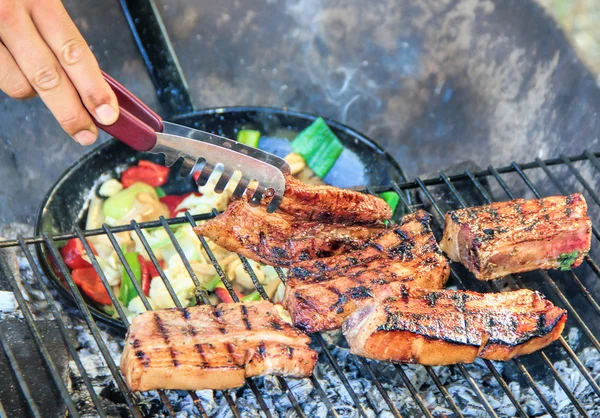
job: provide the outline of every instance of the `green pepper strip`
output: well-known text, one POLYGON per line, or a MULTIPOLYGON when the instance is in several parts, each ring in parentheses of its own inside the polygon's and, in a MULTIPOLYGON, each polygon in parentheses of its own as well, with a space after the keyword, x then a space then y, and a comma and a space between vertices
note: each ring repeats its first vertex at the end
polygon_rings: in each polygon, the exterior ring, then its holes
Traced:
POLYGON ((239 130, 237 137, 237 141, 241 143, 254 148, 258 148, 259 139, 261 135, 259 131, 253 130, 239 130))
POLYGON ((163 188, 161 187, 156 187, 155 190, 159 198, 166 196, 166 194, 163 188))
MULTIPOLYGON (((139 295, 138 294, 124 266, 122 266, 121 273, 121 285, 119 299, 122 304, 127 307, 132 299, 139 295)), ((138 260, 138 253, 125 253, 124 256, 132 271, 136 280, 141 284, 141 267, 138 260)))
POLYGON ((259 301, 261 298, 261 296, 259 292, 258 291, 254 291, 241 299, 242 302, 248 302, 259 301))
POLYGON ((303 157, 306 163, 319 178, 324 178, 331 169, 339 157, 344 148, 341 142, 331 130, 323 118, 318 118, 309 126, 300 133, 291 143, 292 150, 303 157))
POLYGON ((202 286, 208 291, 212 291, 220 284, 222 284, 220 277, 217 275, 210 280, 210 281, 204 285, 202 286))
POLYGON ((384 192, 380 194, 380 196, 391 208, 393 213, 395 211, 398 205, 400 199, 397 193, 393 191, 388 191, 390 192, 384 192))

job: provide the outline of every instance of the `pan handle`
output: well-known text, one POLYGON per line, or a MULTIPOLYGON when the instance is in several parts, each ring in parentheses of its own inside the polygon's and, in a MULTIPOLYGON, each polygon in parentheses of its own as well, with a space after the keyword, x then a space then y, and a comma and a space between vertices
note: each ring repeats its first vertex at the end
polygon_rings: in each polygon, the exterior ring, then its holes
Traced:
POLYGON ((111 125, 103 125, 94 120, 97 126, 120 141, 139 151, 147 151, 153 148, 156 142, 156 132, 161 132, 163 129, 163 122, 161 117, 123 86, 107 74, 102 72, 105 79, 116 94, 119 105, 119 116, 116 122, 111 125))

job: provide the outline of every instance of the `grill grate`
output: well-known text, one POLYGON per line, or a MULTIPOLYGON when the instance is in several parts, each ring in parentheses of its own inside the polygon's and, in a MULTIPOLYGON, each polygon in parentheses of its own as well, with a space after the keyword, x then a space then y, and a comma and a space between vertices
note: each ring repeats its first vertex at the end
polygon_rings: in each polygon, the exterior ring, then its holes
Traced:
MULTIPOLYGON (((600 197, 591 185, 589 178, 600 174, 600 154, 587 151, 580 155, 511 165, 497 169, 491 166, 480 172, 469 172, 448 176, 442 173, 436 178, 369 188, 370 193, 394 190, 400 195, 403 212, 410 212, 423 205, 433 213, 438 229, 442 229, 444 210, 492 202, 495 189, 507 199, 523 196, 542 197, 542 187, 564 194, 580 191, 596 206, 590 205, 590 215, 594 220, 600 212, 600 197)), ((33 271, 33 280, 42 292, 72 358, 99 416, 106 417, 106 411, 81 360, 58 305, 36 265, 30 246, 37 244, 45 246, 63 276, 110 372, 114 383, 121 392, 130 414, 136 418, 148 413, 140 404, 139 395, 129 391, 93 317, 61 257, 55 242, 75 237, 80 238, 89 257, 116 308, 117 314, 126 326, 129 322, 85 237, 103 235, 108 237, 146 309, 152 309, 124 256, 115 237, 118 232, 134 231, 149 255, 175 305, 181 307, 176 294, 142 232, 143 228, 164 228, 195 285, 199 287, 200 283, 169 225, 188 223, 195 227, 196 221, 210 219, 218 213, 214 211, 206 214, 142 223, 132 221, 130 225, 85 231, 78 228, 72 233, 11 240, 0 242, 0 248, 20 247, 33 271)), ((513 288, 541 287, 569 312, 569 323, 579 328, 593 349, 600 353, 597 320, 600 315, 600 291, 595 284, 600 277, 600 269, 590 253, 584 261, 594 281, 582 275, 584 267, 568 272, 539 272, 509 276, 503 284, 513 288)), ((593 376, 567 340, 561 337, 556 343, 532 355, 510 361, 520 378, 533 392, 547 413, 554 417, 560 416, 554 399, 549 399, 541 386, 539 364, 581 416, 598 416, 599 409, 588 410, 570 386, 564 372, 559 371, 552 359, 565 358, 572 362, 589 387, 595 400, 591 405, 600 405, 599 375, 593 376)), ((79 411, 43 342, 34 317, 18 285, 17 279, 4 258, 0 257, 0 267, 8 280, 31 333, 36 347, 65 402, 66 408, 73 417, 79 416, 79 411)), ((320 351, 319 363, 332 368, 341 385, 336 388, 338 394, 345 391, 359 416, 370 417, 370 409, 381 410, 372 400, 358 394, 351 384, 354 378, 338 362, 331 346, 323 335, 314 335, 313 340, 320 351)), ((410 414, 405 406, 394 401, 378 370, 378 363, 361 358, 355 362, 376 389, 390 414, 397 417, 410 414)), ((503 413, 490 397, 488 388, 463 364, 454 367, 475 396, 481 410, 493 418, 503 413)), ((394 365, 394 369, 418 410, 425 416, 432 417, 437 406, 411 380, 412 366, 394 365)), ((32 416, 42 416, 43 405, 37 404, 11 348, 1 330, 0 343, 32 416)), ((424 367, 430 386, 456 417, 468 414, 441 379, 444 367, 424 367)), ((523 404, 497 363, 486 360, 482 363, 520 417, 532 415, 527 405, 523 404)), ((459 288, 477 287, 483 291, 499 292, 503 288, 498 282, 480 283, 469 277, 459 265, 453 264, 451 271, 452 282, 459 288)), ((309 380, 315 394, 331 417, 343 416, 332 403, 332 396, 340 396, 325 391, 329 384, 316 372, 309 380)), ((239 301, 226 275, 203 237, 199 237, 201 245, 234 301, 239 301)), ((297 417, 305 417, 301 403, 285 378, 276 378, 297 417)), ((269 407, 255 379, 246 380, 265 417, 277 416, 277 411, 269 407)), ((263 300, 269 298, 245 257, 238 256, 263 300)), ((234 416, 242 417, 234 391, 223 391, 223 396, 234 416)), ((167 414, 175 416, 176 412, 166 391, 158 391, 167 414)), ((200 399, 195 392, 189 392, 197 415, 208 416, 200 399)), ((198 290, 199 303, 209 303, 207 294, 198 290)), ((282 268, 275 268, 284 284, 286 279, 282 268)), ((596 241, 600 241, 600 234, 595 226, 593 231, 596 241)), ((0 416, 6 416, 4 408, 0 402, 0 416)))

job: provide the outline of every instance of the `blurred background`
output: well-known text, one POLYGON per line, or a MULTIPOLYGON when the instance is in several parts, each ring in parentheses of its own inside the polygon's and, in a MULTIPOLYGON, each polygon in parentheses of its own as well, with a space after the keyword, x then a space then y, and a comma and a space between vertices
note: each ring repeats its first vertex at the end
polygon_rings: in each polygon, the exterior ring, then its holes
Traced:
MULTIPOLYGON (((513 160, 523 162, 596 148, 600 137, 600 90, 598 85, 600 66, 600 13, 597 0, 542 0, 543 7, 533 0, 442 0, 417 2, 406 0, 372 0, 367 5, 361 0, 222 0, 218 2, 192 0, 156 0, 155 5, 162 18, 189 87, 189 95, 195 109, 242 105, 284 107, 335 119, 364 133, 391 153, 409 177, 436 172, 468 159, 483 167, 489 164, 504 165, 513 160)), ((17 101, 0 96, 0 179, 0 224, 15 221, 32 223, 42 198, 67 167, 89 150, 69 139, 39 100, 17 101)), ((157 93, 118 0, 64 0, 65 5, 98 58, 101 67, 165 117, 172 116, 157 98, 157 93)))
POLYGON ((570 35, 581 55, 597 73, 600 71, 600 3, 596 0, 538 0, 560 24, 563 29, 570 35))

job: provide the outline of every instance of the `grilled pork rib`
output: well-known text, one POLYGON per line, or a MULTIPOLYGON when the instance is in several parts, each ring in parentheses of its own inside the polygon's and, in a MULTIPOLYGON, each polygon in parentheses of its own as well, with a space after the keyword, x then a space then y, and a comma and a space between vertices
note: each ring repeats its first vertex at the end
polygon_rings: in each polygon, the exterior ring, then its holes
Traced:
POLYGON ((586 214, 587 206, 583 196, 579 193, 568 196, 547 197, 542 199, 528 200, 519 199, 507 202, 501 202, 479 207, 461 209, 446 213, 446 225, 440 246, 452 260, 461 262, 480 280, 490 280, 514 273, 543 269, 569 268, 579 266, 590 248, 591 240, 591 221, 586 214))
POLYGON ((300 220, 334 223, 370 223, 390 219, 392 215, 392 211, 389 205, 382 199, 376 196, 326 185, 307 185, 289 175, 286 178, 286 187, 283 200, 278 210, 300 220))
POLYGON ((343 255, 295 264, 289 274, 283 303, 289 311, 296 326, 309 333, 339 328, 346 317, 359 307, 372 301, 374 296, 386 285, 396 286, 401 283, 432 289, 442 289, 449 276, 449 263, 438 248, 437 243, 429 227, 431 215, 424 211, 419 211, 403 218, 400 224, 372 241, 366 248, 343 255))
POLYGON ((528 354, 546 346, 559 337, 564 327, 567 316, 565 311, 555 306, 538 292, 523 290, 492 294, 481 294, 473 292, 448 290, 431 291, 415 288, 404 287, 400 292, 393 290, 383 293, 380 299, 355 311, 344 323, 342 329, 352 353, 372 359, 406 363, 417 363, 427 365, 440 365, 473 362, 476 357, 492 360, 508 360, 516 356, 528 354))
POLYGON ((227 210, 211 220, 194 228, 197 234, 208 237, 218 245, 232 252, 236 252, 256 261, 278 266, 286 266, 298 261, 326 257, 362 248, 371 237, 385 230, 383 224, 361 225, 326 224, 319 222, 297 220, 293 216, 277 212, 269 214, 263 207, 253 207, 241 200, 230 204, 227 210))
POLYGON ((158 389, 198 390, 203 389, 226 389, 242 386, 246 377, 271 374, 295 377, 311 376, 317 357, 316 352, 309 348, 310 338, 291 326, 285 312, 269 302, 251 303, 227 303, 214 306, 205 305, 182 309, 174 309, 145 312, 134 319, 130 326, 121 360, 121 370, 130 389, 134 391, 144 391, 158 389))

